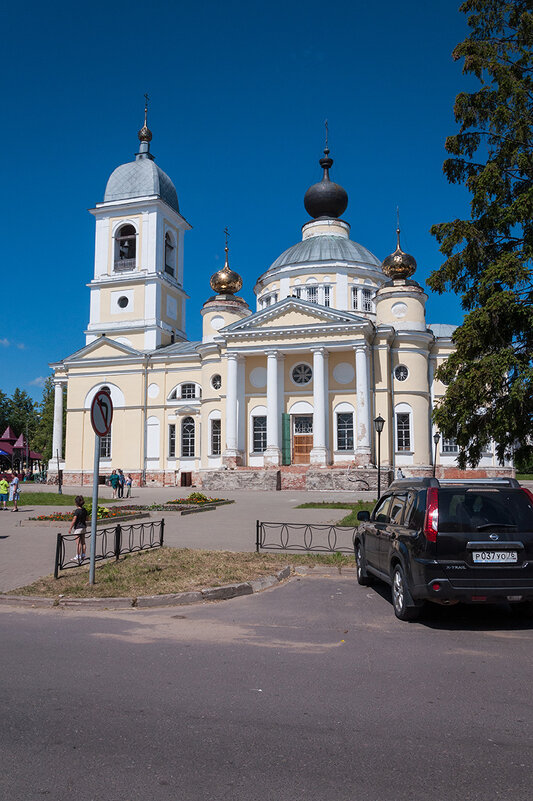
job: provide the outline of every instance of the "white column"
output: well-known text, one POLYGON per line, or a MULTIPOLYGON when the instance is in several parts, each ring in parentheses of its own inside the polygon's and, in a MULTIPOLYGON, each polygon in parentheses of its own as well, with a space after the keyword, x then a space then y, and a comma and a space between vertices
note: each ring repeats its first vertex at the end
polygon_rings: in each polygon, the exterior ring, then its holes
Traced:
POLYGON ((230 465, 235 466, 240 455, 238 448, 238 422, 237 418, 238 408, 238 355, 235 353, 227 353, 227 378, 225 434, 226 446, 224 454, 224 461, 230 465))
POLYGON ((356 380, 357 414, 356 453, 361 457, 365 459, 360 459, 361 463, 368 463, 370 460, 370 396, 368 376, 368 350, 366 344, 355 345, 356 357, 356 380))
POLYGON ((60 461, 64 460, 62 451, 63 447, 63 390, 64 382, 54 381, 54 412, 53 431, 52 454, 51 465, 55 466, 55 470, 57 470, 57 455, 59 454, 60 461))
POLYGON ((267 351, 267 447, 264 453, 264 464, 279 465, 281 462, 281 457, 278 420, 279 416, 278 369, 278 355, 276 351, 267 351))
POLYGON ((326 373, 325 366, 327 363, 327 352, 322 348, 312 349, 313 355, 313 403, 314 407, 313 422, 313 447, 311 451, 310 458, 311 463, 316 464, 327 464, 326 431, 326 373))

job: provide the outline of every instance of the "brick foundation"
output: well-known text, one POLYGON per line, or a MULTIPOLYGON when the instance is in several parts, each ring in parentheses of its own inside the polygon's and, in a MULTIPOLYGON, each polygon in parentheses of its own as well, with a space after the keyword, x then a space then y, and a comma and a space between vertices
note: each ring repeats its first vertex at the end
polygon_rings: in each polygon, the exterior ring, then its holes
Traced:
MULTIPOLYGON (((346 465, 334 465, 322 468, 312 465, 291 465, 277 468, 251 467, 239 467, 232 469, 224 469, 192 471, 191 489, 203 489, 207 491, 218 491, 233 489, 248 489, 272 491, 279 490, 377 491, 377 469, 373 467, 360 467, 354 472, 348 472, 346 465)), ((508 477, 515 477, 515 468, 484 468, 461 470, 456 467, 437 466, 436 478, 465 479, 508 477)), ((146 473, 144 486, 165 487, 181 487, 181 473, 177 471, 151 471, 146 473)), ((92 472, 65 472, 63 474, 63 486, 92 486, 92 472)), ((406 466, 401 468, 405 477, 433 477, 433 466, 406 466)), ((383 465, 381 472, 381 489, 385 489, 394 478, 392 468, 383 465)), ((135 487, 143 486, 141 471, 131 473, 135 487)), ((49 473, 47 484, 57 486, 57 473, 49 473)), ((111 473, 105 472, 106 477, 111 473)))

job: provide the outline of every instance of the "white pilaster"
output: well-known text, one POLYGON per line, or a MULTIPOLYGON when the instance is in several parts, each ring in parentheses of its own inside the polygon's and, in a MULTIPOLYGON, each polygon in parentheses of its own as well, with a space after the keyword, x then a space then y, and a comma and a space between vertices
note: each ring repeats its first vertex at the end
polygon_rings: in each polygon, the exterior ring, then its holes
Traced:
POLYGON ((50 469, 56 471, 58 466, 57 458, 59 454, 60 470, 63 466, 63 390, 64 382, 55 380, 54 383, 54 412, 53 429, 52 452, 52 457, 50 461, 50 469))
POLYGON ((226 445, 224 453, 224 462, 234 467, 240 459, 241 455, 238 449, 238 371, 238 354, 234 353, 227 353, 227 380, 226 403, 226 410, 225 433, 226 445))
POLYGON ((267 445, 264 455, 264 463, 271 465, 279 465, 281 462, 281 454, 279 440, 279 415, 278 372, 278 355, 276 351, 267 351, 267 445))
POLYGON ((355 345, 357 413, 356 452, 360 457, 365 457, 369 463, 370 460, 370 396, 368 374, 368 349, 366 344, 355 345))
POLYGON ((310 460, 312 464, 327 464, 328 458, 326 443, 326 375, 327 353, 323 348, 312 349, 313 355, 313 402, 314 406, 313 423, 313 447, 310 454, 310 460))

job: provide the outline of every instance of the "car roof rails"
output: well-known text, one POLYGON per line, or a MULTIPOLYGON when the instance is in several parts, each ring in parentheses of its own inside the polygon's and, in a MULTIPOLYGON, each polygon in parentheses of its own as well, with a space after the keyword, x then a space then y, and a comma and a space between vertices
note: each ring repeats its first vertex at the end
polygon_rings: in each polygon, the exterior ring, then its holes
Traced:
POLYGON ((448 479, 440 479, 440 485, 451 485, 464 484, 476 486, 485 485, 491 485, 495 484, 500 485, 504 485, 516 488, 520 488, 521 485, 517 479, 508 477, 494 477, 494 478, 448 479))
POLYGON ((440 486, 438 478, 424 477, 422 478, 410 478, 396 479, 389 485, 389 489, 395 489, 417 487, 438 487, 440 486))

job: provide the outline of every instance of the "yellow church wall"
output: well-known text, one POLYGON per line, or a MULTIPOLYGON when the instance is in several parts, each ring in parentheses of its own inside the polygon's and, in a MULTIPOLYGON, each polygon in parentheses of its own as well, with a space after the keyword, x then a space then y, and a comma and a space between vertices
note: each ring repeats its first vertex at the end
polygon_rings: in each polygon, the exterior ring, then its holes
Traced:
POLYGON ((180 294, 176 291, 163 286, 161 287, 161 320, 172 327, 172 328, 182 330, 182 303, 180 294), (176 301, 176 318, 170 317, 167 313, 167 298, 170 297, 176 301))
POLYGON ((324 321, 322 317, 312 315, 312 313, 305 314, 297 311, 290 311, 283 314, 278 315, 262 323, 261 328, 268 328, 285 326, 289 327, 312 324, 315 322, 322 325, 324 321))
POLYGON ((377 389, 384 389, 389 387, 390 381, 389 348, 375 348, 373 352, 374 364, 374 375, 375 385, 377 389))
POLYGON ((353 390, 355 386, 355 351, 351 348, 344 351, 333 351, 329 353, 328 360, 328 381, 330 390, 353 390), (335 380, 334 373, 335 367, 341 364, 348 364, 352 367, 354 374, 352 381, 348 384, 343 384, 335 380))
MULTIPOLYGON (((429 420, 429 403, 428 399, 420 396, 413 395, 408 398, 402 398, 405 402, 409 403, 413 411, 413 418, 412 425, 414 440, 414 449, 413 464, 418 465, 429 465, 431 460, 430 453, 430 436, 428 418, 429 420)), ((396 402, 400 402, 400 396, 396 396, 396 402)))
POLYGON ((403 365, 407 367, 408 371, 408 376, 405 380, 401 381, 395 378, 393 379, 395 392, 416 391, 428 392, 428 356, 427 352, 422 352, 415 349, 411 350, 406 348, 399 352, 397 351, 393 352, 392 365, 393 372, 398 365, 403 365))
POLYGON ((100 324, 110 323, 116 324, 122 321, 144 318, 145 307, 144 309, 145 289, 144 285, 127 283, 112 287, 102 287, 100 290, 100 324), (133 292, 133 301, 129 300, 128 306, 123 310, 113 309, 113 296, 124 294, 133 292))
POLYGON ((266 383, 264 387, 254 387, 250 381, 251 372, 258 367, 267 368, 267 356, 266 355, 254 355, 246 357, 245 378, 245 392, 253 394, 266 394, 266 383))

